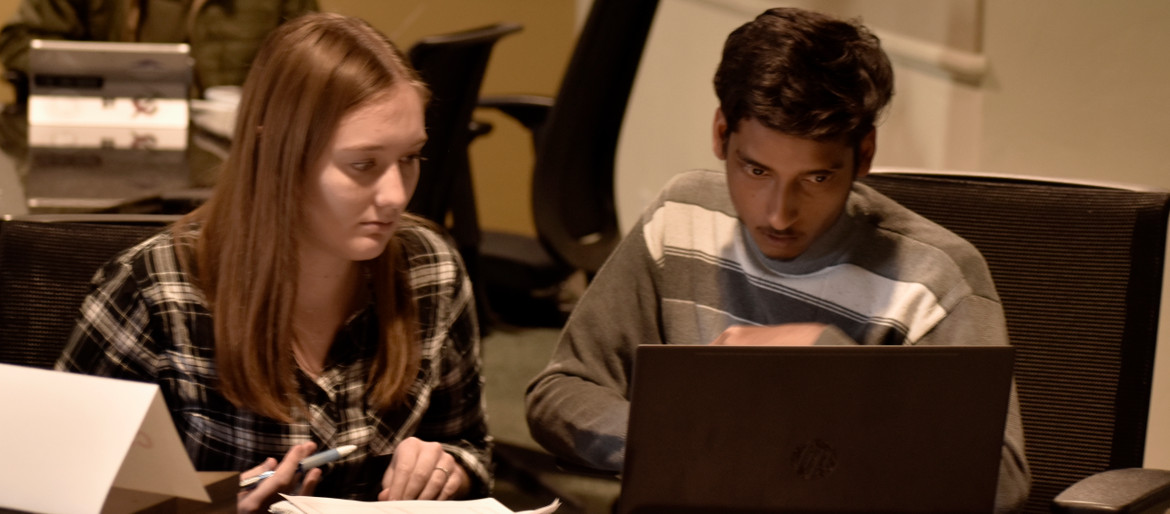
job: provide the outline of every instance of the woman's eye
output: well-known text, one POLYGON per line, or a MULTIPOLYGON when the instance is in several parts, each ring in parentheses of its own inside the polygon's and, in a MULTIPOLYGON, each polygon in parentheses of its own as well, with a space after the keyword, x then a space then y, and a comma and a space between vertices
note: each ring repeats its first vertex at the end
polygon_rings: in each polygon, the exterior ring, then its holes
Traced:
POLYGON ((376 164, 374 160, 365 160, 361 161, 355 162, 351 164, 352 168, 358 171, 367 171, 374 168, 375 164, 376 164))
POLYGON ((400 163, 406 165, 414 165, 419 163, 425 159, 419 154, 413 154, 405 156, 400 159, 400 163))

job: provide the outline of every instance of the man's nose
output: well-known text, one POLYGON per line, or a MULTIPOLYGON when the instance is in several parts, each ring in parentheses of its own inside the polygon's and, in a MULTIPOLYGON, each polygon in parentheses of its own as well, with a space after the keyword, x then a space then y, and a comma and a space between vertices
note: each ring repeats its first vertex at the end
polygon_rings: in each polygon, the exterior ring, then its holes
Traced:
POLYGON ((798 193, 796 184, 777 183, 771 192, 767 213, 767 220, 772 228, 779 230, 790 228, 799 217, 800 205, 801 200, 798 193))

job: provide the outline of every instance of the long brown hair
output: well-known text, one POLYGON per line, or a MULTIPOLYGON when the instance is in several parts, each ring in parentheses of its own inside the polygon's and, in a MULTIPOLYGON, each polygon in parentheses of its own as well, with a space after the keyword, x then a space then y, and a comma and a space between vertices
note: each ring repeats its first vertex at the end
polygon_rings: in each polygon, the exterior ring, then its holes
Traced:
MULTIPOLYGON (((244 84, 231 151, 220 171, 212 199, 175 225, 176 240, 189 243, 193 259, 180 256, 207 296, 214 322, 215 352, 221 393, 234 404, 287 423, 303 404, 295 377, 296 364, 292 354, 292 310, 297 292, 298 260, 296 231, 303 218, 302 201, 306 172, 319 163, 342 117, 401 83, 411 84, 426 101, 428 92, 399 50, 365 21, 331 13, 314 13, 289 21, 270 34, 261 49, 244 84)), ((404 239, 396 235, 379 258, 368 262, 380 326, 380 344, 368 380, 368 401, 383 410, 403 401, 418 371, 417 314, 409 285, 404 239)))

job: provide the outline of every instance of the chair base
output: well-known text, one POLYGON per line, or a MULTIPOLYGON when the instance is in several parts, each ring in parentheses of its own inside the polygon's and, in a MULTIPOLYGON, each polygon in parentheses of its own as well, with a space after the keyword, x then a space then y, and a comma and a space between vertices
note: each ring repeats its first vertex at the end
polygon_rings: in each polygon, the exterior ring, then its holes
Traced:
POLYGON ((479 266, 477 278, 487 297, 488 308, 496 321, 516 326, 535 327, 559 327, 564 324, 577 296, 565 284, 574 272, 573 268, 555 259, 537 239, 517 234, 494 232, 485 232, 481 241, 478 258, 479 266))

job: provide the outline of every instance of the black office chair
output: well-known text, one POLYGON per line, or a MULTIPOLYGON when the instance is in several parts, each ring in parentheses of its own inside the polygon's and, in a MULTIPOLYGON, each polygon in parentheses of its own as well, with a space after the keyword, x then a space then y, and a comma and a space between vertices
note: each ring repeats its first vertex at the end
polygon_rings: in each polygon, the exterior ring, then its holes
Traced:
POLYGON ((521 30, 520 24, 501 23, 454 33, 424 37, 409 49, 409 59, 431 91, 431 99, 426 112, 428 140, 422 151, 423 161, 418 185, 407 209, 447 229, 462 256, 475 289, 481 327, 486 328, 489 317, 486 310, 486 300, 478 283, 480 233, 469 160, 468 145, 479 132, 471 117, 478 101, 481 86, 495 43, 503 37, 521 30))
POLYGON ((432 96, 426 112, 428 140, 422 152, 424 158, 419 183, 407 209, 448 228, 461 247, 477 248, 479 240, 478 222, 470 173, 468 146, 475 135, 472 114, 478 102, 481 86, 495 42, 521 30, 520 24, 500 23, 494 25, 453 33, 426 37, 416 42, 408 51, 411 62, 431 91, 432 96))
POLYGON ((481 247, 481 281, 487 289, 493 311, 505 321, 520 325, 555 325, 563 322, 564 313, 556 308, 557 286, 578 269, 590 276, 598 270, 622 236, 617 219, 613 187, 615 150, 629 95, 658 4, 658 0, 594 0, 554 100, 530 96, 483 98, 480 106, 497 109, 519 121, 532 132, 535 155, 531 193, 531 201, 537 237, 498 232, 484 232, 481 247))
POLYGON ((1147 486, 1156 491, 1149 501, 1170 503, 1170 472, 1139 470, 1146 479, 1109 480, 1108 491, 1094 490, 1091 480, 1072 490, 1074 483, 1108 470, 1142 467, 1162 285, 1170 193, 1005 176, 875 172, 863 182, 973 243, 985 256, 1004 306, 1010 340, 1017 350, 1016 378, 1033 485, 1026 512, 1049 512, 1055 497, 1065 490, 1058 512, 1096 512, 1089 505, 1102 499, 1101 493, 1119 494, 1147 486))
POLYGON ((119 252, 162 230, 178 217, 163 215, 28 215, 0 222, 0 362, 45 368, 51 368, 60 354, 74 326, 83 298, 90 291, 89 283, 97 269, 119 252))
POLYGON ((26 108, 30 92, 30 86, 27 74, 25 72, 14 70, 6 70, 4 73, 4 79, 12 86, 14 98, 13 102, 2 106, 2 110, 4 114, 24 115, 27 109, 26 108))

